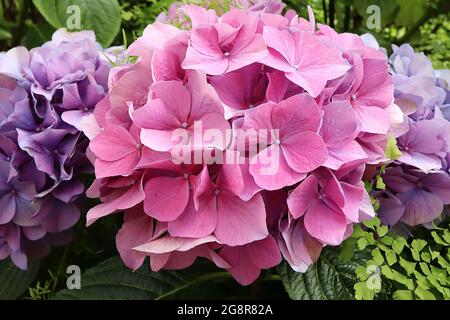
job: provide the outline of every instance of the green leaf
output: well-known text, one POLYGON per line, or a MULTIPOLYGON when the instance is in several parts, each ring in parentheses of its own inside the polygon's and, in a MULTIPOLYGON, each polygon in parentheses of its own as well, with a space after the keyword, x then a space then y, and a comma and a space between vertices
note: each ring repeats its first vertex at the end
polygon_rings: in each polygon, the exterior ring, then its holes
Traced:
POLYGON ((367 220, 363 222, 364 226, 365 226, 370 229, 375 230, 375 228, 380 226, 381 222, 379 218, 377 217, 375 217, 371 220, 367 220))
POLYGON ((388 230, 389 230, 387 226, 381 226, 377 228, 377 232, 379 236, 379 237, 383 237, 387 234, 388 230))
POLYGON ((435 296, 429 291, 419 286, 418 286, 415 291, 415 294, 422 300, 436 300, 435 296))
POLYGON ((400 237, 393 241, 392 246, 393 250, 399 255, 400 255, 404 247, 407 243, 407 242, 404 238, 400 237))
MULTIPOLYGON (((62 290, 55 295, 53 299, 62 300, 66 299, 73 300, 96 299, 96 300, 115 299, 131 299, 136 300, 163 299, 177 297, 182 293, 194 286, 207 283, 212 285, 218 281, 223 285, 223 279, 231 279, 228 273, 223 271, 219 271, 215 268, 211 268, 198 270, 191 268, 180 271, 168 271, 152 272, 147 263, 142 267, 134 272, 123 265, 123 263, 119 257, 113 257, 86 271, 81 277, 81 290, 70 290, 66 289, 62 290)), ((190 294, 183 298, 192 297, 193 296, 190 294)))
POLYGON ((11 39, 12 37, 12 36, 10 32, 6 30, 0 29, 0 41, 7 40, 11 39))
POLYGON ((368 287, 366 282, 361 282, 354 285, 355 293, 355 298, 358 300, 373 300, 375 295, 375 292, 368 287))
POLYGON ((381 238, 380 241, 384 244, 388 246, 392 246, 392 245, 394 241, 395 240, 391 237, 389 236, 385 236, 381 238))
POLYGON ((407 260, 402 257, 400 257, 400 264, 407 273, 409 275, 413 273, 416 267, 416 263, 415 262, 411 262, 407 260))
POLYGON ((421 255, 422 260, 428 263, 432 262, 431 261, 431 257, 430 253, 424 252, 422 252, 421 255))
POLYGON ((360 252, 355 253, 350 261, 346 262, 341 262, 338 258, 338 254, 337 250, 330 248, 325 248, 317 262, 313 265, 304 273, 295 272, 286 262, 282 262, 278 267, 278 272, 285 288, 291 299, 298 300, 332 300, 353 299, 354 295, 354 286, 358 281, 357 277, 355 273, 357 266, 365 265, 367 260, 367 256, 360 252))
POLYGON ((419 252, 427 245, 427 242, 424 240, 418 239, 414 239, 411 244, 411 247, 419 252))
POLYGON ((363 251, 361 250, 363 250, 367 247, 368 243, 367 239, 364 237, 357 239, 357 243, 359 250, 363 251))
POLYGON ((93 30, 96 34, 97 40, 105 47, 110 45, 120 30, 121 21, 120 8, 117 0, 37 0, 33 0, 34 5, 49 23, 55 28, 60 28, 67 27, 67 22, 73 13, 67 10, 70 6, 75 5, 79 7, 81 15, 80 18, 80 28, 83 30, 93 30))
POLYGON ((386 260, 389 266, 391 266, 397 262, 397 257, 396 253, 392 250, 390 250, 385 252, 386 260))
POLYGON ((52 35, 55 30, 51 25, 46 22, 42 23, 37 24, 31 23, 27 25, 28 27, 25 36, 21 41, 21 45, 22 45, 28 48, 34 48, 40 46, 51 39, 52 35))
POLYGON ((396 300, 413 300, 413 295, 412 291, 408 290, 398 290, 393 293, 393 299, 396 300))
POLYGON ((385 153, 387 158, 391 160, 395 160, 399 158, 402 155, 399 149, 398 148, 396 139, 392 136, 389 136, 388 138, 387 145, 385 153))
POLYGON ((435 242, 438 244, 446 246, 449 246, 450 244, 445 241, 440 237, 436 231, 433 231, 431 234, 435 242))
POLYGON ((372 254, 373 259, 376 263, 378 265, 382 265, 384 262, 384 258, 379 249, 377 248, 373 250, 372 250, 371 254, 372 254))
POLYGON ((444 230, 443 237, 443 238, 446 242, 450 244, 450 231, 448 230, 444 230))
POLYGON ((352 237, 350 237, 343 242, 340 247, 341 247, 339 254, 339 257, 340 261, 345 262, 349 261, 351 258, 353 256, 357 240, 356 238, 352 237))
POLYGON ((27 289, 30 285, 34 279, 38 271, 39 267, 39 262, 29 262, 28 269, 27 271, 23 271, 11 263, 9 259, 0 261, 0 300, 14 300, 20 297, 27 289))
POLYGON ((398 26, 413 26, 426 14, 427 8, 427 0, 397 0, 399 6, 399 10, 395 21, 398 26))
POLYGON ((380 175, 376 177, 376 188, 380 190, 385 190, 386 188, 386 186, 384 182, 382 177, 380 175))

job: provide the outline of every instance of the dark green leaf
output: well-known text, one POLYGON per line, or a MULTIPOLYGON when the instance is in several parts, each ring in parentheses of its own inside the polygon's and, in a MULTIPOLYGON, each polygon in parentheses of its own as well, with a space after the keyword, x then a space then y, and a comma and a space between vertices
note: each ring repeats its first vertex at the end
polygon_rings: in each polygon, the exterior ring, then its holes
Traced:
POLYGON ((296 272, 285 262, 279 265, 278 271, 286 290, 291 298, 297 300, 332 300, 353 299, 354 295, 354 291, 353 287, 358 281, 356 274, 356 269, 358 265, 365 265, 368 257, 361 253, 355 253, 350 261, 344 263, 338 259, 338 254, 337 250, 330 248, 325 248, 318 261, 313 265, 304 273, 300 273, 296 272))
POLYGON ((28 266, 28 270, 24 272, 11 263, 9 259, 7 259, 0 261, 0 300, 14 300, 20 297, 27 289, 34 279, 38 271, 39 267, 39 262, 30 262, 28 266))
MULTIPOLYGON (((128 299, 139 300, 180 298, 184 296, 180 294, 196 285, 208 283, 212 285, 219 283, 223 286, 223 280, 230 278, 229 274, 223 271, 219 271, 215 268, 211 268, 198 270, 188 269, 180 271, 169 271, 151 272, 150 268, 147 263, 142 267, 134 272, 125 267, 119 257, 113 257, 86 271, 81 277, 81 290, 72 290, 64 289, 57 293, 54 298, 59 300, 66 299, 74 300, 85 299, 94 299, 98 300, 111 299, 128 299)), ((189 294, 183 297, 186 299, 193 296, 189 294)), ((206 295, 206 297, 215 297, 211 296, 206 295)), ((210 286, 209 291, 212 290, 210 286)), ((202 292, 209 292, 205 290, 202 292)))

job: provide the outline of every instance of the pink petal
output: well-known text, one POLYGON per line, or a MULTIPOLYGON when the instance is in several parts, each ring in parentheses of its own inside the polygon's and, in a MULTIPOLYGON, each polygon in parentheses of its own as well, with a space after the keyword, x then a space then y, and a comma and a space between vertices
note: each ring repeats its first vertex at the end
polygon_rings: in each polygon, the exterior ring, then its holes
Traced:
POLYGON ((218 215, 217 226, 215 231, 215 235, 221 243, 233 246, 246 244, 258 240, 264 239, 268 234, 266 223, 266 214, 263 200, 260 195, 256 195, 246 203, 237 197, 221 194, 218 198, 218 215))
POLYGON ((305 227, 309 234, 315 238, 326 244, 333 245, 338 245, 344 240, 344 236, 346 232, 347 226, 346 220, 344 215, 333 210, 322 202, 318 201, 315 205, 308 210, 304 217, 304 221, 305 227))
POLYGON ((133 172, 137 165, 139 161, 140 156, 138 152, 127 155, 122 159, 115 161, 106 161, 99 159, 95 159, 95 172, 96 178, 100 179, 102 178, 116 176, 128 176, 133 172))
POLYGON ((361 205, 365 191, 364 187, 351 185, 345 182, 341 182, 341 186, 344 192, 345 198, 345 205, 342 210, 347 218, 351 221, 357 223, 359 222, 359 209, 361 205))
POLYGON ((99 158, 106 161, 114 161, 119 160, 137 151, 136 147, 136 143, 130 134, 127 130, 120 126, 108 126, 98 135, 93 139, 90 145, 90 148, 95 155, 99 158))
POLYGON ((288 164, 295 172, 306 173, 314 170, 323 164, 327 158, 327 153, 325 144, 320 136, 315 133, 306 131, 304 132, 298 133, 282 141, 281 148, 288 164))
POLYGON ((272 117, 272 121, 274 129, 280 129, 281 139, 285 138, 304 131, 311 131, 315 132, 319 129, 320 123, 320 112, 317 103, 306 93, 304 94, 299 94, 285 100, 278 104, 278 106, 273 109, 272 117))
POLYGON ((145 193, 144 208, 145 212, 150 216, 160 221, 172 221, 178 218, 185 209, 189 200, 189 184, 187 180, 182 177, 178 178, 168 177, 157 177, 149 180, 146 184, 144 189, 145 193))
POLYGON ((378 107, 362 106, 364 105, 355 104, 354 106, 357 116, 360 120, 361 124, 361 131, 372 133, 382 134, 386 134, 388 132, 390 125, 390 121, 389 114, 383 109, 378 107))
POLYGON ((250 162, 250 172, 258 186, 267 190, 275 190, 295 184, 305 178, 306 174, 295 171, 289 166, 279 146, 274 144, 258 153, 250 162))
POLYGON ((291 192, 287 200, 289 211, 295 219, 302 217, 314 204, 318 198, 318 179, 316 175, 310 175, 303 181, 300 184, 293 192, 291 192))
POLYGON ((183 213, 175 220, 170 222, 168 226, 169 233, 173 236, 179 237, 196 238, 201 238, 209 235, 213 233, 217 223, 217 205, 216 197, 210 197, 208 198, 200 198, 200 201, 198 211, 195 207, 193 199, 190 199, 183 213))
POLYGON ((268 237, 262 240, 253 242, 247 245, 247 252, 254 264, 263 269, 268 269, 273 267, 277 265, 281 262, 281 258, 280 251, 278 247, 276 242, 273 237, 269 235, 268 237))

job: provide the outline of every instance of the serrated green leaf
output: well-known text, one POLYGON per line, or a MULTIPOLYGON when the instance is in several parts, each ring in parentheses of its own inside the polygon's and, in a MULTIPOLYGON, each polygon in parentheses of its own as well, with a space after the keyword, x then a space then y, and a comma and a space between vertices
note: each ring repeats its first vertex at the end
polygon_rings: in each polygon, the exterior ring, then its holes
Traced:
POLYGON ((29 263, 27 272, 21 270, 11 263, 9 259, 7 259, 0 261, 0 300, 14 300, 20 297, 28 288, 34 279, 38 271, 39 267, 39 262, 37 261, 29 263))
POLYGON ((399 255, 400 255, 404 247, 407 243, 405 239, 400 237, 396 239, 395 239, 392 244, 392 249, 399 255))
POLYGON ((53 299, 60 300, 91 300, 89 299, 101 300, 110 299, 115 300, 119 299, 132 300, 169 299, 179 295, 186 290, 198 285, 207 283, 212 285, 216 281, 223 285, 223 280, 230 279, 226 272, 219 271, 215 268, 209 268, 198 273, 195 268, 191 268, 178 271, 168 271, 152 272, 147 262, 143 267, 133 272, 122 264, 123 263, 119 257, 113 257, 88 270, 81 275, 81 290, 70 290, 66 289, 58 292, 53 299))
POLYGON ((384 266, 381 266, 381 273, 387 278, 391 280, 395 281, 404 285, 410 290, 414 290, 414 281, 406 276, 395 270, 391 268, 386 265, 382 265, 384 266))
POLYGON ((445 241, 440 237, 436 231, 433 231, 431 234, 435 242, 438 244, 446 246, 450 246, 450 244, 445 241))
POLYGON ((382 265, 384 262, 384 258, 379 249, 377 248, 373 250, 372 250, 371 254, 372 254, 373 259, 377 265, 382 265))
POLYGON ((419 252, 427 245, 427 242, 424 240, 418 239, 414 239, 411 244, 411 247, 419 252))
POLYGON ((431 257, 430 253, 424 252, 422 252, 421 255, 421 259, 426 262, 429 263, 431 262, 431 257))
POLYGON ((349 262, 341 262, 338 258, 338 254, 337 250, 330 248, 325 248, 317 262, 313 265, 304 273, 294 272, 286 262, 282 262, 278 267, 278 272, 285 288, 291 299, 300 300, 331 300, 354 299, 354 286, 358 281, 356 274, 356 268, 366 264, 367 258, 365 254, 361 253, 356 253, 349 262))
POLYGON ((366 282, 361 282, 354 285, 355 293, 355 298, 358 300, 373 300, 375 296, 375 292, 368 287, 366 282))
POLYGON ((429 288, 427 277, 426 277, 419 272, 418 271, 414 271, 414 274, 416 278, 417 284, 426 289, 430 289, 429 288))
POLYGON ((379 218, 377 217, 375 217, 371 220, 367 220, 363 222, 363 225, 372 230, 375 230, 376 227, 380 226, 381 222, 379 218))
POLYGON ((414 260, 418 262, 421 261, 420 255, 419 251, 416 250, 411 248, 411 253, 414 260))
POLYGON ((416 267, 416 263, 415 262, 411 262, 407 260, 402 257, 399 257, 400 260, 399 261, 400 264, 407 273, 409 275, 411 275, 414 271, 416 267))
POLYGON ((412 300, 414 299, 413 292, 409 290, 398 290, 393 293, 393 299, 396 300, 412 300))
POLYGON ((119 5, 117 0, 37 0, 33 0, 33 3, 46 20, 55 28, 62 28, 66 26, 69 15, 67 11, 70 6, 75 5, 80 9, 81 16, 80 19, 82 30, 91 30, 95 31, 98 41, 105 47, 110 45, 120 30, 121 18, 119 5))
POLYGON ((381 226, 377 228, 377 232, 379 236, 379 237, 383 237, 387 234, 389 230, 387 226, 381 226))
POLYGON ((442 236, 444 241, 445 241, 450 244, 450 231, 446 230, 444 230, 444 232, 442 236))
POLYGON ((396 139, 392 136, 390 135, 388 138, 387 145, 385 153, 386 157, 391 160, 395 160, 399 158, 402 154, 398 148, 396 139))
POLYGON ((418 264, 420 265, 419 266, 422 271, 425 275, 430 276, 431 274, 431 272, 428 266, 429 265, 423 262, 422 262, 418 264))
POLYGON ((367 240, 370 245, 375 245, 376 241, 375 242, 374 234, 372 233, 367 232, 365 235, 366 240, 367 240))
POLYGON ((380 241, 384 244, 390 247, 391 246, 392 246, 394 239, 394 238, 389 236, 385 236, 381 238, 380 241))
POLYGON ((361 227, 362 226, 358 224, 354 226, 353 231, 352 237, 359 238, 363 236, 364 236, 365 232, 361 227))
POLYGON ((391 266, 397 262, 397 257, 396 253, 392 250, 390 250, 385 252, 386 260, 389 266, 391 266))
POLYGON ((377 176, 376 181, 376 188, 380 190, 385 190, 386 188, 386 186, 384 182, 382 177, 381 176, 377 176))
POLYGON ((356 270, 355 271, 356 276, 357 276, 360 281, 366 281, 369 276, 369 274, 367 272, 367 267, 365 266, 357 266, 356 270))
POLYGON ((418 286, 415 291, 415 294, 422 300, 436 300, 435 296, 429 291, 419 286, 418 286))
POLYGON ((363 250, 367 247, 368 243, 367 239, 364 237, 362 237, 357 240, 357 245, 359 249, 360 250, 362 251, 363 250))

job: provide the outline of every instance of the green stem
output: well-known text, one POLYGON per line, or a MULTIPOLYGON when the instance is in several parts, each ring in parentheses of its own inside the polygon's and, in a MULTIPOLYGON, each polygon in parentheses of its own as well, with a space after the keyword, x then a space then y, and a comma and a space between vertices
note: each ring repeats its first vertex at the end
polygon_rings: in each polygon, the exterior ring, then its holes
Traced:
POLYGON ((335 24, 335 0, 329 0, 329 26, 332 28, 334 28, 335 24))
POLYGON ((350 28, 350 24, 351 8, 349 5, 346 5, 345 8, 344 23, 343 30, 344 32, 348 32, 350 28))
POLYGON ((64 268, 67 257, 69 253, 70 247, 71 246, 67 246, 66 248, 65 246, 64 252, 59 265, 58 268, 53 285, 51 292, 51 296, 53 296, 55 293, 59 282, 59 278, 60 278, 63 272, 63 268, 64 268))
POLYGON ((17 28, 17 34, 13 42, 13 47, 18 46, 23 36, 23 32, 25 28, 25 21, 27 17, 30 7, 30 2, 32 1, 24 1, 22 4, 22 8, 21 8, 19 20, 19 24, 17 28))
POLYGON ((326 1, 324 0, 322 0, 322 5, 324 13, 324 23, 327 24, 328 17, 327 10, 326 1))

